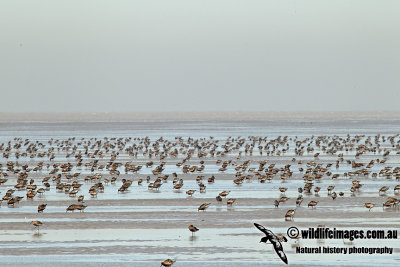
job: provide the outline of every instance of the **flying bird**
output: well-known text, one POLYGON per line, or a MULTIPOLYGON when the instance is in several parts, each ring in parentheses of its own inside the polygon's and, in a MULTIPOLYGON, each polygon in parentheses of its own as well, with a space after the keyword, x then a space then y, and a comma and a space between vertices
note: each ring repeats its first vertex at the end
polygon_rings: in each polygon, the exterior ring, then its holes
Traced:
POLYGON ((267 229, 261 225, 256 223, 254 223, 255 226, 266 235, 266 236, 262 238, 260 242, 262 242, 267 243, 269 240, 272 245, 273 245, 276 252, 281 259, 281 260, 287 264, 288 264, 288 261, 286 256, 284 252, 283 253, 283 248, 281 242, 287 242, 286 236, 285 238, 284 236, 281 238, 277 237, 273 232, 267 229))

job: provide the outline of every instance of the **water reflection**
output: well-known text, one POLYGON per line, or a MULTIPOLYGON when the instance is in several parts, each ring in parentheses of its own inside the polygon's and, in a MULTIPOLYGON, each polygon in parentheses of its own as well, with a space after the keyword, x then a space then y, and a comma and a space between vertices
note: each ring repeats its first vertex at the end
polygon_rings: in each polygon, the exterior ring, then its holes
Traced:
POLYGON ((32 235, 33 239, 41 239, 41 238, 44 234, 38 231, 37 231, 32 235))
POLYGON ((189 238, 190 243, 191 242, 195 242, 198 238, 199 237, 195 235, 191 235, 189 238))

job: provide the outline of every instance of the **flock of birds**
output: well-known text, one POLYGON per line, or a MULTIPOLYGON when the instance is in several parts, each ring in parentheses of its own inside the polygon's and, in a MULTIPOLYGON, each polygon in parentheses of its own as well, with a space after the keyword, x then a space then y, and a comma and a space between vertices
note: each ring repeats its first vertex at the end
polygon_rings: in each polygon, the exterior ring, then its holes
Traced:
MULTIPOLYGON (((214 174, 209 177, 202 174, 208 163, 215 162, 219 173, 226 173, 227 169, 235 171, 232 175, 233 183, 239 187, 244 181, 256 181, 264 183, 279 179, 284 182, 289 181, 296 175, 304 179, 304 186, 298 188, 297 206, 301 206, 305 195, 318 194, 324 189, 316 185, 322 179, 329 179, 333 183, 325 189, 333 201, 348 194, 354 197, 364 184, 359 179, 382 178, 400 180, 400 166, 386 163, 392 154, 400 154, 400 135, 387 136, 379 135, 373 136, 358 135, 352 136, 312 136, 303 138, 283 136, 272 138, 254 136, 244 137, 230 137, 225 140, 219 140, 212 137, 199 139, 178 137, 168 140, 161 137, 153 141, 149 137, 139 138, 83 138, 71 137, 63 140, 51 138, 45 141, 16 138, 0 144, 0 190, 7 190, 0 200, 0 206, 4 201, 9 208, 19 204, 24 198, 28 201, 53 189, 60 193, 64 193, 76 201, 65 208, 66 212, 83 211, 87 208, 85 197, 96 199, 98 194, 104 192, 105 185, 121 183, 117 193, 128 192, 134 181, 139 185, 146 183, 149 190, 159 190, 168 179, 173 181, 173 190, 183 189, 185 175, 192 174, 196 176, 198 188, 185 191, 189 198, 198 193, 205 193, 208 183, 213 183, 217 180, 214 174), (123 179, 119 177, 122 173, 134 176, 140 174, 142 168, 151 168, 152 175, 136 179, 123 179), (336 179, 350 179, 348 191, 335 192, 335 183, 336 179), (165 174, 165 165, 173 161, 180 172, 165 174), (273 160, 288 156, 291 164, 280 166, 273 160), (80 188, 85 183, 92 183, 86 195, 80 188), (337 171, 342 164, 347 166, 352 170, 342 173, 337 171), (332 161, 319 160, 325 156, 329 156, 332 161), (25 197, 14 194, 22 191, 26 193, 25 197)), ((385 185, 376 189, 378 195, 386 195, 391 189, 396 196, 400 191, 400 184, 391 188, 385 185)), ((231 191, 222 191, 215 198, 218 203, 225 199, 228 207, 236 202, 235 198, 226 199, 231 191)), ((383 204, 383 208, 397 208, 400 200, 390 195, 383 204)), ((276 208, 289 199, 286 195, 288 188, 280 186, 281 197, 273 202, 276 208)), ((293 220, 296 209, 290 209, 285 214, 285 220, 293 220)), ((205 212, 213 203, 207 202, 200 205, 197 210, 205 212)), ((38 214, 46 211, 47 203, 40 203, 37 208, 38 214)), ((313 209, 320 203, 315 200, 310 200, 307 206, 313 209)), ((176 261, 168 259, 161 263, 162 266, 171 266, 176 261)), ((30 223, 39 230, 43 222, 35 220, 30 223)), ((189 225, 188 230, 193 234, 200 230, 193 225, 189 225)), ((371 210, 377 203, 365 203, 365 207, 371 210)))

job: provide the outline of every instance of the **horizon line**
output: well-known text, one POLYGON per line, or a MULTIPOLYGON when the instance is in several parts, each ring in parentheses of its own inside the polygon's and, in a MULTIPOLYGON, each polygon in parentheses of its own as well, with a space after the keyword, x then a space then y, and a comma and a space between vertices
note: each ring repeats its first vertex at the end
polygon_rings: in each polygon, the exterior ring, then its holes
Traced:
POLYGON ((400 118, 400 111, 384 111, 379 111, 245 111, 227 111, 215 112, 211 111, 195 112, 178 112, 174 111, 164 112, 0 112, 0 121, 71 121, 104 120, 108 121, 113 120, 127 121, 132 120, 221 120, 241 120, 250 119, 254 120, 273 119, 298 119, 302 118, 306 119, 353 118, 400 118))

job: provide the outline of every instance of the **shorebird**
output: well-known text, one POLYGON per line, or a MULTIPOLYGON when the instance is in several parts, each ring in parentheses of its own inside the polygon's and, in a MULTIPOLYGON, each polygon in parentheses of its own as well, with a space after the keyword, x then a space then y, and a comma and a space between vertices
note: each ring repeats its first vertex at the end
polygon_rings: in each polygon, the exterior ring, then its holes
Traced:
POLYGON ((37 220, 33 221, 30 223, 35 226, 37 229, 39 233, 39 228, 42 224, 43 226, 43 223, 37 220))
POLYGON ((231 198, 227 200, 227 205, 233 205, 233 203, 237 200, 233 198, 231 198))
POLYGON ((68 206, 66 210, 66 212, 70 211, 74 211, 75 209, 75 204, 72 204, 68 206))
POLYGON ((218 195, 216 198, 217 201, 220 202, 222 201, 222 197, 218 195))
POLYGON ((388 197, 387 203, 388 202, 389 202, 394 206, 398 205, 399 201, 398 199, 392 197, 388 197))
POLYGON ((76 195, 79 191, 79 189, 74 189, 69 192, 69 196, 74 197, 72 196, 76 196, 76 195))
POLYGON ((167 267, 168 267, 172 266, 175 262, 177 260, 167 259, 162 262, 161 263, 160 267, 162 266, 167 267))
POLYGON ((365 203, 364 206, 369 209, 369 211, 376 205, 372 203, 365 203))
POLYGON ((42 195, 45 191, 45 189, 43 188, 39 188, 37 191, 38 194, 42 195))
POLYGON ((189 190, 187 192, 186 190, 186 194, 189 196, 192 196, 195 192, 197 190, 189 190))
MULTIPOLYGON (((332 177, 332 179, 336 179, 339 178, 339 174, 333 174, 332 177)), ((337 166, 338 166, 338 165, 337 164, 337 166)))
POLYGON ((206 191, 206 187, 203 183, 199 183, 199 189, 200 193, 205 193, 206 191))
POLYGON ((193 225, 189 225, 188 229, 192 232, 192 236, 193 236, 195 232, 199 231, 199 229, 193 225))
POLYGON ((281 242, 287 242, 287 240, 284 236, 280 238, 276 236, 273 232, 267 229, 261 225, 256 223, 254 223, 255 226, 266 235, 266 236, 261 239, 260 242, 267 243, 269 240, 272 245, 273 245, 276 252, 282 261, 288 264, 288 261, 286 256, 283 250, 283 246, 282 246, 281 242))
POLYGON ((276 200, 274 200, 274 205, 277 209, 280 203, 280 201, 276 200))
POLYGON ((212 204, 210 203, 204 203, 200 205, 198 209, 199 212, 201 210, 204 211, 212 204))
POLYGON ((26 193, 27 199, 31 199, 35 197, 36 193, 36 192, 32 190, 28 190, 30 191, 27 191, 27 195, 26 193))
POLYGON ((320 187, 316 187, 315 186, 314 191, 317 196, 320 190, 320 187))
POLYGON ((38 207, 38 213, 43 212, 45 209, 47 205, 48 204, 40 204, 38 207))
POLYGON ((93 190, 89 191, 89 192, 92 198, 97 198, 97 194, 98 194, 96 190, 93 190))
POLYGON ((225 197, 231 192, 229 191, 224 191, 220 193, 219 196, 224 197, 225 197))
POLYGON ((79 210, 81 212, 85 211, 83 210, 88 206, 81 204, 75 204, 75 205, 74 209, 79 210))
POLYGON ((383 208, 388 207, 388 208, 392 207, 393 202, 392 204, 392 202, 388 200, 389 201, 384 202, 383 204, 383 208))
POLYGON ((396 191, 400 190, 400 185, 396 185, 394 188, 394 191, 396 191))
POLYGON ((241 179, 236 179, 232 181, 237 185, 241 185, 243 182, 243 180, 241 179))
POLYGON ((293 209, 291 209, 287 211, 285 215, 285 220, 293 220, 294 214, 295 214, 295 210, 293 209))
POLYGON ((390 188, 388 186, 384 186, 380 188, 379 193, 379 194, 384 193, 382 194, 386 194, 386 191, 390 188))
POLYGON ((332 193, 330 192, 336 187, 332 185, 330 185, 329 187, 328 185, 327 191, 328 189, 328 194, 332 193))
POLYGON ((309 207, 311 206, 313 209, 318 203, 318 201, 312 201, 314 200, 310 201, 308 204, 308 208, 309 207))
POLYGON ((298 193, 301 195, 303 192, 303 188, 299 187, 298 189, 298 193))
POLYGON ((8 200, 7 204, 9 207, 11 204, 14 208, 14 204, 17 203, 16 199, 14 198, 12 198, 8 200))
POLYGON ((283 196, 281 198, 280 196, 279 202, 285 202, 290 198, 283 196))
POLYGON ((337 197, 336 191, 335 193, 334 191, 331 195, 331 196, 334 201, 337 197))
POLYGON ((355 194, 356 189, 355 188, 353 185, 350 189, 350 190, 352 194, 353 197, 355 194))
POLYGON ((303 197, 299 196, 296 200, 296 205, 299 206, 300 206, 303 200, 303 197))
POLYGON ((178 183, 173 186, 174 189, 178 190, 182 188, 183 186, 183 181, 182 183, 178 183))

